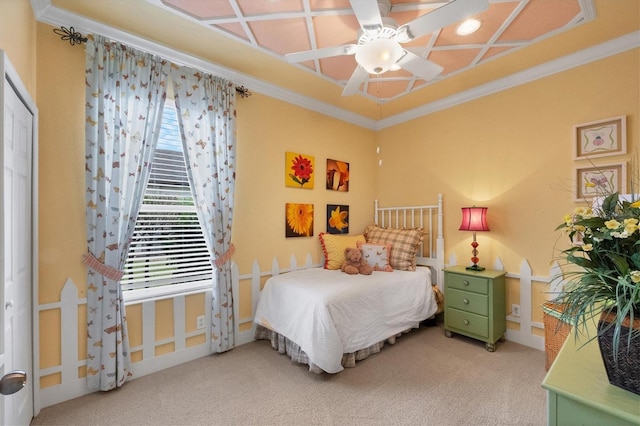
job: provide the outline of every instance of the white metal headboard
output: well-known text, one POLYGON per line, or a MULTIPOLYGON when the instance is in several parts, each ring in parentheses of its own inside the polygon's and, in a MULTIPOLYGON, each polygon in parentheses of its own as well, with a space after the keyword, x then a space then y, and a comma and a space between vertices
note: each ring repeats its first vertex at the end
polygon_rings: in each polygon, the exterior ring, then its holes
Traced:
POLYGON ((379 226, 398 229, 419 227, 424 230, 422 243, 416 261, 418 265, 431 267, 433 282, 437 282, 438 287, 443 291, 444 271, 444 250, 442 194, 438 194, 437 204, 431 205, 400 207, 380 207, 377 199, 375 205, 374 221, 379 226))

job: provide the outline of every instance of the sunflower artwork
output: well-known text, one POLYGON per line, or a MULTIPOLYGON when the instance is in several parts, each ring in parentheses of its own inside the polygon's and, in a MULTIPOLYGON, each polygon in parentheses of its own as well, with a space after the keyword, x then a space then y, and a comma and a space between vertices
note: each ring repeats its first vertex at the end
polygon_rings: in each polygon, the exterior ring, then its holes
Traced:
POLYGON ((327 204, 327 224, 326 228, 328 234, 349 234, 349 226, 348 222, 349 214, 349 205, 335 205, 327 204))
POLYGON ((314 204, 286 203, 285 208, 285 237, 306 237, 313 236, 314 212, 314 204))
POLYGON ((290 152, 285 152, 285 185, 288 187, 292 187, 308 189, 314 189, 314 172, 315 162, 313 156, 290 152))

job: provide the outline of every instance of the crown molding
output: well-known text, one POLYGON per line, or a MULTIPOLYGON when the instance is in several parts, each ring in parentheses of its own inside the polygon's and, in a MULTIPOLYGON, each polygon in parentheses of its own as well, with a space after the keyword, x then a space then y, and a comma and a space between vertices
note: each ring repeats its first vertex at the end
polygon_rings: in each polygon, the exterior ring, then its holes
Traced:
POLYGON ((181 65, 190 66, 230 80, 235 84, 245 86, 253 92, 262 94, 344 121, 376 131, 377 121, 344 109, 311 98, 256 78, 216 64, 198 57, 181 52, 175 49, 121 30, 111 27, 52 5, 50 0, 30 0, 37 21, 58 27, 63 26, 68 27, 73 26, 76 31, 99 34, 149 53, 160 56, 181 65))
POLYGON ((34 15, 39 22, 55 26, 72 26, 78 31, 100 34, 144 51, 161 56, 182 65, 190 66, 225 78, 236 84, 248 87, 251 91, 275 98, 309 110, 375 131, 399 124, 439 111, 533 81, 632 49, 640 47, 640 31, 633 32, 621 37, 590 47, 574 53, 476 87, 381 120, 375 120, 295 92, 276 85, 216 64, 198 57, 181 52, 172 48, 106 25, 52 5, 50 0, 30 0, 34 15))
POLYGON ((590 47, 511 75, 493 81, 436 101, 429 103, 408 111, 379 121, 378 129, 389 127, 426 115, 524 84, 598 60, 640 47, 640 31, 635 31, 624 36, 590 47))

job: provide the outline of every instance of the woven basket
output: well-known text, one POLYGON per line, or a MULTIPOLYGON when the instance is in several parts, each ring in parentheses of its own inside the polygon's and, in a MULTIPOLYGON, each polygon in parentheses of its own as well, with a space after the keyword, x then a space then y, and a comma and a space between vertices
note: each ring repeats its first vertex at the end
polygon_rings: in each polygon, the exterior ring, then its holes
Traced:
POLYGON ((640 338, 636 337, 631 339, 630 346, 628 340, 631 329, 640 330, 640 319, 635 319, 632 325, 628 319, 623 324, 620 330, 620 341, 618 353, 618 362, 614 363, 614 352, 612 343, 614 331, 614 327, 607 327, 612 320, 613 314, 603 314, 598 324, 598 341, 601 354, 609 382, 613 385, 624 389, 635 394, 640 395, 640 338))
POLYGON ((571 330, 571 325, 560 320, 560 316, 563 311, 561 305, 549 302, 545 302, 542 307, 544 315, 543 320, 545 336, 545 355, 546 353, 545 369, 548 371, 555 359, 569 334, 571 330))

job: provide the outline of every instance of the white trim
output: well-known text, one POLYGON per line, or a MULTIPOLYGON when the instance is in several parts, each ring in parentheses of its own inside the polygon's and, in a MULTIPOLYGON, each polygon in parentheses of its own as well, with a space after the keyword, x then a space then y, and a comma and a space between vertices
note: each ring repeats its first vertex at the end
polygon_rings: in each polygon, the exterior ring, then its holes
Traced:
POLYGON ((31 0, 32 7, 38 21, 55 26, 73 26, 75 30, 96 33, 150 53, 161 56, 177 63, 193 67, 228 79, 237 85, 247 86, 253 92, 264 94, 307 109, 347 122, 374 130, 376 121, 332 105, 325 103, 253 77, 188 54, 132 34, 125 32, 51 5, 51 0, 31 0))
POLYGON ((123 292, 123 299, 126 305, 138 303, 165 299, 180 295, 187 295, 197 293, 201 293, 212 288, 212 280, 205 280, 207 281, 202 281, 169 285, 124 291, 123 292))
POLYGON ((173 309, 174 307, 174 335, 172 339, 174 343, 174 352, 178 352, 183 350, 186 348, 185 341, 187 337, 185 331, 186 327, 185 312, 185 295, 181 295, 174 298, 173 309))
POLYGON ((144 302, 142 305, 142 350, 143 354, 142 356, 143 360, 156 358, 155 353, 156 340, 155 329, 155 323, 156 313, 155 309, 156 305, 155 302, 144 302))
MULTIPOLYGON (((150 374, 194 360, 210 355, 209 347, 209 343, 206 343, 166 354, 137 362, 131 364, 131 371, 134 378, 138 378, 150 374)), ((88 393, 86 390, 84 394, 88 393)))
MULTIPOLYGON (((61 294, 60 323, 67 337, 79 335, 78 308, 78 303, 76 299, 78 294, 78 290, 74 282, 69 277, 62 290, 61 294)), ((61 383, 71 383, 77 379, 78 375, 78 339, 64 338, 65 351, 61 351, 61 383)), ((86 359, 82 361, 86 366, 86 359)))
POLYGON ((573 53, 528 69, 493 81, 456 94, 424 105, 414 109, 379 121, 379 130, 389 127, 486 96, 521 85, 598 60, 640 47, 640 31, 636 31, 626 35, 573 53))
MULTIPOLYGON (((37 21, 56 26, 73 26, 76 30, 101 34, 129 45, 179 63, 197 68, 226 78, 238 85, 247 86, 251 91, 262 94, 362 127, 377 131, 389 127, 508 89, 632 49, 640 47, 640 30, 602 43, 491 82, 421 106, 393 116, 377 121, 338 107, 309 97, 205 60, 129 33, 119 30, 51 5, 51 0, 30 0, 37 21)), ((587 14, 595 12, 587 10, 587 14)))

